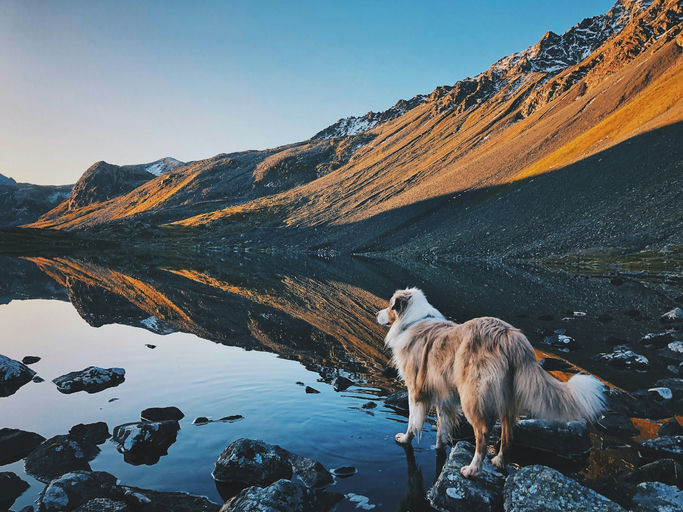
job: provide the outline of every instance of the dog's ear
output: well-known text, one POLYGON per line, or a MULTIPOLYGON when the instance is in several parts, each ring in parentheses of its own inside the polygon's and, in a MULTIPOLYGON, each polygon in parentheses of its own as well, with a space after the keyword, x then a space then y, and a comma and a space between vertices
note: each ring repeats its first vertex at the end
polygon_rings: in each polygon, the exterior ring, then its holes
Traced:
POLYGON ((404 312, 407 307, 410 300, 410 296, 403 295, 399 295, 395 297, 394 302, 391 309, 396 311, 399 316, 404 312))

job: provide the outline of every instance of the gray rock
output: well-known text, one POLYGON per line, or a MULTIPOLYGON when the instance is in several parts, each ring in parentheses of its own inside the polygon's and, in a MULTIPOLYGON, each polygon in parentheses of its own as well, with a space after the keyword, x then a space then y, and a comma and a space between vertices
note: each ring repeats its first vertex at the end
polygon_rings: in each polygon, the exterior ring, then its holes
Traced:
POLYGON ((385 405, 402 410, 409 411, 409 406, 408 391, 405 389, 394 393, 386 397, 384 401, 385 405))
POLYGON ((32 432, 9 428, 2 428, 0 431, 0 465, 5 465, 20 460, 29 454, 34 448, 42 443, 46 439, 42 436, 32 432))
POLYGON ((661 323, 676 323, 683 322, 683 309, 677 307, 664 314, 660 318, 661 323))
POLYGON ((647 459, 652 460, 664 458, 669 458, 673 459, 680 464, 683 464, 683 435, 676 435, 674 436, 666 436, 644 441, 639 447, 639 452, 641 456, 647 459))
POLYGON ((88 461, 92 459, 99 451, 96 445, 83 440, 79 440, 67 435, 58 435, 44 441, 25 458, 24 465, 26 472, 41 482, 47 483, 69 472, 80 470, 91 471, 88 461))
POLYGON ((330 510, 344 497, 339 494, 312 490, 300 484, 285 479, 281 479, 264 488, 253 486, 245 489, 224 504, 219 512, 252 512, 257 510, 263 512, 322 512, 330 510))
POLYGON ((108 498, 94 498, 75 509, 75 512, 132 512, 133 510, 129 505, 122 501, 115 501, 108 498))
POLYGON ((544 466, 535 465, 525 467, 509 477, 504 485, 504 504, 506 512, 557 512, 580 511, 603 512, 626 512, 621 506, 590 489, 565 476, 553 469, 544 466))
POLYGON ((316 389, 310 386, 306 386, 305 388, 305 392, 308 394, 319 394, 320 392, 316 389))
POLYGON ((178 421, 184 418, 184 415, 180 409, 173 407, 156 407, 144 409, 141 413, 141 419, 145 421, 158 421, 171 420, 178 421))
POLYGON ((564 351, 574 350, 578 348, 578 345, 575 339, 568 336, 564 334, 552 334, 554 335, 546 336, 543 340, 545 344, 564 351))
POLYGON ((644 356, 631 351, 628 346, 623 345, 615 347, 612 353, 600 353, 592 357, 592 359, 612 366, 630 369, 643 370, 649 368, 649 360, 644 356))
POLYGON ((0 472, 0 508, 4 508, 9 509, 17 498, 29 487, 29 484, 12 472, 0 472))
POLYGON ((68 394, 80 391, 85 391, 89 393, 95 393, 111 387, 117 386, 125 380, 125 370, 122 368, 111 368, 105 369, 92 366, 83 370, 68 373, 53 380, 60 392, 68 394))
POLYGON ((77 424, 70 429, 69 434, 76 439, 81 439, 94 444, 99 445, 104 443, 111 436, 109 432, 107 424, 104 422, 95 422, 97 423, 83 424, 77 424))
POLYGON ((676 487, 658 482, 642 482, 637 485, 637 490, 633 498, 634 509, 640 512, 679 512, 683 511, 683 492, 676 487))
POLYGON ((204 497, 191 495, 183 492, 162 492, 128 486, 123 486, 119 485, 114 487, 111 496, 112 500, 125 502, 136 512, 217 512, 221 506, 204 497))
POLYGON ((302 481, 305 486, 309 488, 321 488, 333 483, 332 475, 327 471, 321 463, 312 459, 306 458, 290 452, 287 452, 293 471, 302 481))
POLYGON ((331 383, 335 391, 343 391, 354 385, 354 382, 347 378, 339 375, 337 375, 332 379, 331 383))
POLYGON ((177 433, 180 428, 177 421, 168 420, 155 422, 135 422, 116 426, 113 432, 113 440, 117 445, 118 451, 124 455, 124 460, 133 465, 152 465, 158 462, 161 457, 167 454, 167 449, 176 441, 177 433))
POLYGON ((32 380, 36 372, 20 362, 0 354, 0 397, 10 396, 16 392, 20 387, 32 380))
POLYGON ((285 452, 280 447, 269 444, 259 440, 240 438, 226 447, 217 460, 212 475, 217 482, 224 482, 239 483, 245 486, 254 485, 266 486, 281 479, 291 479, 293 473, 292 466, 285 452))
POLYGON ((546 452, 558 457, 570 460, 580 460, 586 457, 592 446, 586 421, 571 421, 567 422, 537 419, 527 419, 516 422, 513 428, 513 446, 546 452))
POLYGON ((72 471, 64 474, 58 478, 51 480, 38 499, 38 512, 59 512, 72 510, 95 498, 103 497, 109 494, 116 481, 114 476, 104 472, 80 471, 72 471))
POLYGON ((468 465, 471 461, 475 448, 471 443, 460 440, 452 450, 435 484, 427 493, 427 498, 432 506, 439 511, 467 510, 469 512, 489 512, 501 509, 503 488, 505 478, 486 458, 481 473, 477 478, 469 479, 462 476, 460 472, 461 467, 468 465))
POLYGON ((608 408, 612 411, 631 417, 658 419, 667 418, 672 416, 671 409, 656 401, 648 399, 634 397, 620 390, 613 388, 607 392, 608 402, 608 408))

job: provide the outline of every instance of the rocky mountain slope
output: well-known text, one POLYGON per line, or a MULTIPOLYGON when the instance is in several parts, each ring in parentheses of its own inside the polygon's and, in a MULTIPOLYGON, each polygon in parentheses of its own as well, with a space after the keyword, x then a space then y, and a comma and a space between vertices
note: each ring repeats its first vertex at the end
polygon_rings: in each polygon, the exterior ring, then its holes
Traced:
POLYGON ((0 227, 16 226, 33 222, 46 212, 54 208, 70 196, 72 185, 56 186, 46 186, 23 183, 17 183, 14 179, 0 175, 0 227))
POLYGON ((266 247, 326 248, 354 252, 390 251, 399 254, 447 258, 455 254, 526 258, 595 248, 629 250, 683 245, 679 228, 683 222, 680 211, 683 157, 681 153, 683 9, 675 0, 619 0, 607 14, 583 20, 560 36, 549 31, 537 44, 499 60, 484 73, 398 103, 389 110, 341 120, 304 142, 273 149, 221 155, 175 168, 132 189, 95 194, 86 205, 63 203, 32 224, 32 228, 93 229, 111 234, 121 225, 157 225, 169 236, 190 237, 216 247, 239 244, 266 247))

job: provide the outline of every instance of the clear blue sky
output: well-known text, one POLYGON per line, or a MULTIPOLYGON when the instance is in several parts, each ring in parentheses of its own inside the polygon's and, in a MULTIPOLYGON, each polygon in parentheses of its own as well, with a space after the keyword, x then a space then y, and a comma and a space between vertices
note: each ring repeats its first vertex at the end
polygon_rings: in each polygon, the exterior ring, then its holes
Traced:
POLYGON ((405 2, 401 1, 183 2, 169 0, 144 2, 3 0, 0 4, 0 93, 2 112, 0 119, 0 172, 21 181, 48 184, 72 183, 97 159, 120 164, 150 162, 166 155, 192 161, 223 152, 265 148, 305 139, 342 117, 384 109, 403 99, 481 72, 497 59, 535 43, 548 29, 561 33, 585 17, 608 11, 613 0, 549 1, 545 0, 405 2))

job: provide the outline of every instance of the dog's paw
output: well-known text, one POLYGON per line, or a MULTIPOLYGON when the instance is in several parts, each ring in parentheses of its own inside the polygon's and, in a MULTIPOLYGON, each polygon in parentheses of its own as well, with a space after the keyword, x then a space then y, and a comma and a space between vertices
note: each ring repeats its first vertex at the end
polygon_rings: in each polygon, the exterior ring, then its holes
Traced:
POLYGON ((412 438, 408 435, 403 433, 397 433, 395 436, 395 441, 400 444, 409 444, 412 438))
POLYGON ((466 478, 475 478, 479 475, 479 471, 471 466, 463 466, 461 469, 461 475, 465 477, 466 478))
POLYGON ((491 460, 492 465, 499 469, 504 469, 505 467, 505 462, 503 457, 499 455, 494 456, 491 460))

